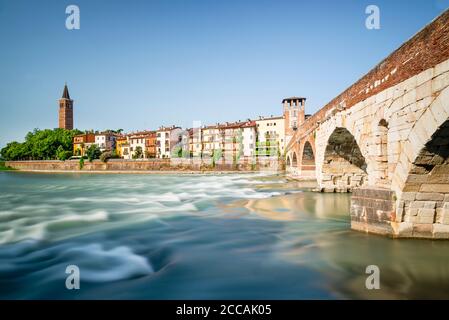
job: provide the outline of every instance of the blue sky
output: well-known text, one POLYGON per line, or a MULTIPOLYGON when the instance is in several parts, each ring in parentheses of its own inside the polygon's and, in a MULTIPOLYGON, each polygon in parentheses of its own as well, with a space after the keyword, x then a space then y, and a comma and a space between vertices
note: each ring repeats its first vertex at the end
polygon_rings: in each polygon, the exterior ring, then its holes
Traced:
POLYGON ((176 124, 187 128, 197 119, 204 124, 281 114, 281 98, 294 95, 307 96, 306 113, 313 113, 354 82, 448 7, 449 0, 360 0, 298 1, 276 0, 172 0, 126 1, 74 0, 34 1, 0 0, 0 147, 12 140, 21 141, 26 133, 34 128, 57 128, 58 101, 66 80, 74 103, 75 128, 84 129, 122 128, 126 131, 157 128, 161 125, 176 124), (65 7, 70 4, 78 5, 81 12, 81 30, 65 29, 65 7), (381 30, 365 29, 365 7, 370 4, 379 5, 381 16, 381 30))

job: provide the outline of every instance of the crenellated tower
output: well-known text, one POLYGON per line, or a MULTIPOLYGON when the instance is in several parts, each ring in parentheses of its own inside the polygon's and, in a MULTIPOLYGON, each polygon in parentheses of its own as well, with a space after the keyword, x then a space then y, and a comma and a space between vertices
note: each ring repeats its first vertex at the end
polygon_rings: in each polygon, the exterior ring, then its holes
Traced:
POLYGON ((285 143, 288 144, 291 138, 294 134, 297 128, 304 123, 305 119, 305 104, 306 98, 300 97, 289 97, 291 98, 286 98, 282 100, 285 125, 285 143))

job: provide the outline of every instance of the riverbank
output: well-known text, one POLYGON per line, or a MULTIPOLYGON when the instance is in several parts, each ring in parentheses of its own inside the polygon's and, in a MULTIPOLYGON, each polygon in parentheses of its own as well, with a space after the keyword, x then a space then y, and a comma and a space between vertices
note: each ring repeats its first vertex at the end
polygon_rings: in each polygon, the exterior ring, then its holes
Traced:
POLYGON ((46 170, 18 169, 10 169, 4 171, 11 171, 19 173, 33 173, 56 174, 65 174, 69 173, 76 174, 132 174, 157 175, 218 175, 241 174, 253 174, 259 172, 253 171, 199 171, 201 170, 193 171, 178 171, 174 170, 168 171, 160 171, 124 170, 87 170, 89 171, 81 170, 46 170))
POLYGON ((284 166, 283 161, 276 158, 265 158, 261 159, 242 159, 237 162, 222 160, 214 161, 211 159, 153 159, 135 160, 111 159, 106 162, 98 160, 80 162, 79 160, 68 160, 64 161, 54 160, 20 161, 6 161, 4 165, 21 171, 32 172, 50 172, 54 173, 63 172, 90 173, 157 173, 161 174, 180 173, 190 174, 195 173, 238 173, 267 171, 274 172, 283 172, 284 166))
POLYGON ((0 161, 0 171, 14 171, 15 169, 9 166, 6 166, 4 161, 0 161))

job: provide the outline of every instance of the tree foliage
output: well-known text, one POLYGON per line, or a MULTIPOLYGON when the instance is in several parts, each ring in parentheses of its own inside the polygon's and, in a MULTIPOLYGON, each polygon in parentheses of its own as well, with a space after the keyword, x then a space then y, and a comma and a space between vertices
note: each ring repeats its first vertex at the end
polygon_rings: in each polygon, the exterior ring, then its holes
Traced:
POLYGON ((95 159, 99 159, 102 153, 100 149, 96 144, 93 144, 89 146, 86 151, 86 155, 89 161, 91 162, 95 159))
POLYGON ((57 128, 59 129, 47 129, 43 130, 35 129, 27 134, 23 143, 21 143, 14 141, 7 144, 1 151, 2 157, 6 160, 50 160, 59 159, 64 160, 70 157, 72 152, 72 143, 74 135, 82 133, 78 130, 67 130, 57 128))
POLYGON ((119 157, 115 151, 115 150, 111 151, 107 151, 103 152, 100 156, 100 160, 103 162, 107 162, 107 160, 112 159, 114 159, 119 158, 119 157))
POLYGON ((135 150, 135 152, 133 156, 133 159, 139 159, 143 158, 143 152, 141 147, 139 146, 137 146, 135 150))
POLYGON ((64 161, 68 159, 73 155, 72 151, 68 151, 64 150, 64 148, 60 145, 56 151, 56 155, 59 160, 63 160, 64 161))

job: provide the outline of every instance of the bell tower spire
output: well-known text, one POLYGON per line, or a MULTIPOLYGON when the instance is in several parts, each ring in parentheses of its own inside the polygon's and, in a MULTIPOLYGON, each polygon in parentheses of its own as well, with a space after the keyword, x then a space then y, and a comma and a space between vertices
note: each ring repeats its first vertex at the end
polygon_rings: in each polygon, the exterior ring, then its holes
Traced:
POLYGON ((59 101, 59 128, 67 129, 68 130, 72 130, 73 128, 73 101, 70 97, 68 89, 66 82, 65 84, 62 96, 60 100, 59 101))

